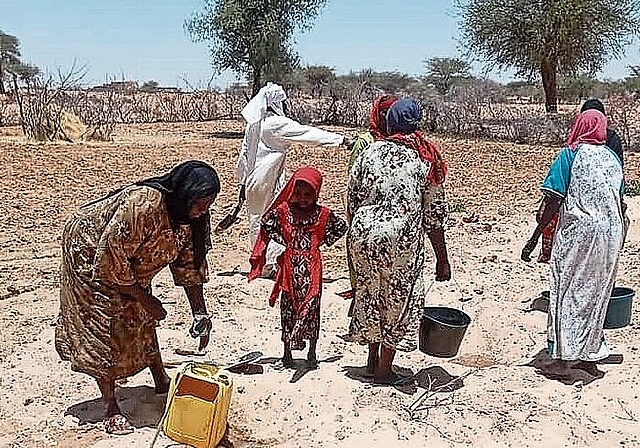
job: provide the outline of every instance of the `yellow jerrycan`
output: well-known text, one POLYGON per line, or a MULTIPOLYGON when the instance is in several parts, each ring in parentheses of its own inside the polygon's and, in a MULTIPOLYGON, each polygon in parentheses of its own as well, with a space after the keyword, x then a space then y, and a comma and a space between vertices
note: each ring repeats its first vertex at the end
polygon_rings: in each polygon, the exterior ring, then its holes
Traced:
POLYGON ((230 373, 212 364, 192 362, 182 363, 171 381, 163 425, 163 430, 167 437, 176 442, 189 445, 196 448, 215 448, 224 436, 226 429, 228 412, 232 393, 233 383, 230 373))

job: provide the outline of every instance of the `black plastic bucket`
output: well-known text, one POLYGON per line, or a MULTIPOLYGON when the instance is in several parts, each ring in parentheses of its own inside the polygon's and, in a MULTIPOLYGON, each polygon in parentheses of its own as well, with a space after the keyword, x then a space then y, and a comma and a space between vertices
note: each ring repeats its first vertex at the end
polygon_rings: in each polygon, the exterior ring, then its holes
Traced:
POLYGON ((419 348, 421 352, 434 357, 448 358, 456 356, 461 343, 468 326, 471 322, 471 318, 467 314, 460 310, 446 307, 424 307, 421 322, 419 336, 419 348))
POLYGON ((615 287, 612 291, 605 318, 604 329, 615 329, 622 328, 629 325, 631 320, 632 303, 635 292, 633 289, 625 287, 615 287))

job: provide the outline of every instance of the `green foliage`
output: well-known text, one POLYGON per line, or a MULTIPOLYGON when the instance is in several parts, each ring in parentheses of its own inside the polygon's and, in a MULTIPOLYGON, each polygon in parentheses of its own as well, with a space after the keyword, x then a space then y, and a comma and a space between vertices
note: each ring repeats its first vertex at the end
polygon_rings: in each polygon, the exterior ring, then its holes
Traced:
POLYGON ((156 80, 150 80, 143 83, 139 90, 143 92, 155 92, 158 90, 159 84, 156 80))
POLYGON ((541 73, 548 111, 556 111, 557 74, 577 73, 582 72, 593 74, 602 68, 610 57, 621 57, 632 36, 637 35, 640 23, 638 16, 640 7, 637 0, 456 0, 461 17, 461 33, 469 54, 478 56, 485 60, 490 67, 505 68, 515 68, 519 76, 531 78, 537 73, 541 73))
POLYGON ((637 180, 633 180, 628 182, 627 182, 625 186, 625 196, 630 197, 639 196, 640 194, 640 184, 637 180))
POLYGON ((21 81, 26 82, 32 82, 35 78, 37 76, 41 74, 41 72, 39 68, 33 65, 22 63, 20 63, 9 68, 11 72, 16 74, 21 81))
POLYGON ((311 88, 312 95, 315 97, 321 97, 325 89, 329 87, 335 81, 336 77, 333 69, 326 66, 306 66, 302 71, 305 79, 311 88))
POLYGON ((395 71, 391 72, 378 72, 371 69, 366 69, 359 72, 351 72, 345 75, 338 76, 336 80, 339 85, 346 89, 362 89, 374 96, 383 93, 402 95, 407 93, 411 86, 420 81, 409 75, 395 71))
POLYGON ((291 47, 294 34, 298 31, 309 29, 312 19, 316 17, 326 0, 204 0, 204 8, 185 22, 185 28, 195 42, 209 41, 213 67, 218 71, 231 70, 252 79, 254 94, 260 87, 263 79, 278 79, 298 65, 298 59, 291 47))
POLYGON ((11 70, 11 68, 21 64, 20 59, 19 41, 17 37, 5 33, 0 30, 0 94, 5 94, 6 90, 4 84, 4 79, 7 72, 11 70))
POLYGON ((445 95, 449 93, 452 87, 456 82, 470 77, 470 64, 463 60, 455 58, 443 58, 435 57, 424 61, 427 71, 426 76, 426 80, 434 85, 434 86, 441 95, 445 95))
POLYGON ((561 96, 564 100, 569 102, 578 103, 591 96, 594 89, 598 84, 598 82, 592 75, 582 73, 584 74, 561 76, 559 82, 559 87, 561 96))
POLYGON ((466 205, 460 202, 453 202, 449 204, 449 212, 452 213, 462 213, 466 212, 466 205))

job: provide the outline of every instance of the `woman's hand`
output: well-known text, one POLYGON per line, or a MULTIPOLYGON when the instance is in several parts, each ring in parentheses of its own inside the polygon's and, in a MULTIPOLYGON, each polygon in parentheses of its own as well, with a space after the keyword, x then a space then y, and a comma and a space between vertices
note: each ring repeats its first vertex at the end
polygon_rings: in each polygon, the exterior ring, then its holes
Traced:
POLYGON ((531 255, 533 251, 537 245, 538 241, 538 239, 534 237, 533 237, 527 241, 522 250, 521 255, 521 260, 525 261, 526 262, 530 262, 531 260, 531 255))
POLYGON ((193 320, 192 325, 189 331, 191 337, 195 338, 200 337, 199 350, 200 351, 204 350, 208 344, 210 339, 210 332, 212 328, 212 324, 210 316, 207 315, 195 314, 193 320))
POLYGON ((448 259, 447 259, 436 262, 436 275, 435 280, 440 282, 447 281, 451 280, 451 268, 448 259))
POLYGON ((167 316, 167 312, 163 307, 161 302, 157 298, 153 298, 154 300, 149 302, 149 306, 145 306, 146 311, 150 313, 153 318, 158 321, 164 320, 167 316))
POLYGON ((211 316, 208 314, 206 304, 204 299, 203 286, 201 283, 196 285, 184 286, 184 289, 190 304, 194 318, 192 325, 189 331, 190 335, 194 338, 200 337, 199 348, 200 351, 207 347, 210 339, 210 332, 212 328, 211 316))

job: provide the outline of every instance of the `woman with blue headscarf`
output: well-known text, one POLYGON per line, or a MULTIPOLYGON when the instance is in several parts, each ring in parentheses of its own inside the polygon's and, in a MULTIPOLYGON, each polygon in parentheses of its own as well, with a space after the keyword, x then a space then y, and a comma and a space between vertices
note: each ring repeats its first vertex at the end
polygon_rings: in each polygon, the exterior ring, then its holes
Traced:
POLYGON ((415 349, 422 305, 425 293, 423 274, 425 262, 424 235, 429 237, 436 256, 436 281, 445 281, 451 278, 444 234, 447 207, 443 185, 446 173, 446 166, 436 146, 427 140, 418 129, 422 117, 419 105, 412 99, 403 99, 395 103, 387 113, 387 135, 384 140, 375 142, 365 151, 359 154, 350 172, 348 188, 347 216, 350 222, 349 247, 355 270, 355 300, 348 334, 343 338, 369 347, 367 371, 378 384, 391 384, 402 380, 392 370, 392 364, 396 351, 410 351, 415 349))
POLYGON ((151 290, 152 279, 162 269, 169 266, 176 285, 183 286, 191 307, 194 319, 190 332, 191 336, 200 339, 200 350, 208 345, 211 326, 203 294, 203 285, 208 279, 206 254, 210 246, 210 222, 209 208, 221 189, 217 172, 205 162, 189 161, 179 165, 167 174, 147 179, 112 192, 105 197, 80 207, 66 223, 62 238, 62 259, 60 277, 60 310, 55 333, 55 347, 61 358, 70 361, 72 370, 88 374, 96 379, 107 408, 105 428, 108 433, 122 434, 132 432, 133 428, 119 409, 115 396, 115 381, 135 374, 147 367, 151 370, 157 393, 167 393, 169 386, 169 379, 163 366, 155 328, 166 316, 166 312, 151 290))

